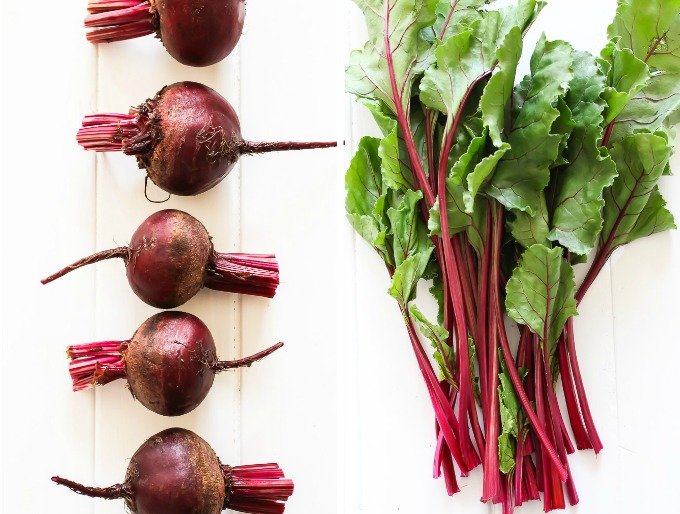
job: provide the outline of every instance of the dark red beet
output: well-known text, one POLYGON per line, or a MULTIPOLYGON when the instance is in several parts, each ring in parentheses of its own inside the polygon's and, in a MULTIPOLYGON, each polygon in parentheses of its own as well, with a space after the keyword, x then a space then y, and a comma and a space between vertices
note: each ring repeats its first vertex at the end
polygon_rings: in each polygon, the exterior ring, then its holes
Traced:
POLYGON ((181 428, 171 428, 156 434, 143 443, 130 460, 124 483, 105 488, 88 487, 60 477, 52 477, 53 481, 83 495, 108 499, 123 498, 129 511, 135 514, 217 514, 224 509, 256 514, 279 514, 285 511, 285 502, 293 492, 293 482, 286 478, 277 464, 263 464, 233 467, 221 464, 215 453, 207 442, 192 432, 181 428))
POLYGON ((90 0, 88 7, 89 14, 85 20, 85 27, 89 29, 87 33, 87 39, 92 42, 111 42, 139 37, 154 33, 160 38, 169 54, 181 63, 192 66, 206 66, 217 63, 229 55, 236 45, 242 33, 245 14, 245 0, 153 0, 149 1, 133 0, 90 0))
POLYGON ((160 211, 148 217, 134 233, 129 246, 100 252, 80 260, 41 281, 46 284, 80 267, 109 258, 122 258, 125 262, 129 284, 137 296, 149 305, 160 308, 176 308, 192 298, 202 287, 223 291, 273 297, 279 282, 278 265, 273 255, 235 254, 219 253, 214 250, 209 233, 198 220, 183 211, 169 209, 160 211))
POLYGON ((70 346, 66 350, 71 362, 69 366, 74 392, 102 384, 126 377, 131 394, 146 407, 156 413, 167 416, 182 415, 195 409, 205 398, 213 383, 215 374, 221 371, 250 365, 272 353, 284 344, 279 343, 263 351, 248 357, 232 361, 221 361, 217 358, 214 340, 207 326, 197 317, 187 313, 176 311, 164 311, 149 318, 141 325, 129 341, 108 341, 70 346))
POLYGON ((130 114, 98 114, 85 117, 82 126, 77 135, 78 142, 86 149, 98 151, 120 151, 137 157, 139 167, 146 170, 149 179, 168 193, 185 196, 195 195, 210 189, 225 178, 241 155, 277 151, 332 147, 337 146, 337 142, 319 142, 301 143, 289 142, 267 143, 255 143, 242 140, 238 115, 228 102, 211 88, 195 82, 179 82, 163 88, 155 97, 130 110, 130 114))

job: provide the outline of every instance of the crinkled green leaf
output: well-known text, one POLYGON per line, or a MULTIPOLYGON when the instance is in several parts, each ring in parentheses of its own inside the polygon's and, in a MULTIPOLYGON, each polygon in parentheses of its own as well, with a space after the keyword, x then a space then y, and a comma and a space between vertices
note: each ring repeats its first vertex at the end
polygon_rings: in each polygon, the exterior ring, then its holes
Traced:
POLYGON ((485 5, 489 4, 492 0, 440 0, 436 8, 436 20, 433 27, 432 39, 446 40, 460 30, 461 27, 468 27, 480 19, 482 15, 480 11, 485 5))
POLYGON ((552 352, 568 318, 577 314, 574 295, 575 286, 572 267, 563 259, 563 250, 559 247, 551 249, 543 245, 538 244, 530 247, 525 251, 506 286, 506 309, 510 317, 518 323, 528 326, 548 347, 550 352, 552 352))
POLYGON ((621 47, 619 38, 609 42, 602 52, 600 64, 604 66, 607 76, 607 85, 603 97, 607 103, 607 109, 604 123, 608 124, 619 115, 634 96, 644 88, 650 76, 648 66, 634 55, 630 49, 621 47))
POLYGON ((514 27, 507 34, 497 51, 498 65, 498 70, 489 80, 484 89, 480 102, 480 106, 484 123, 489 129, 490 136, 495 146, 499 147, 503 144, 501 134, 505 129, 507 105, 512 95, 517 66, 522 53, 523 44, 522 33, 520 27, 514 27))
POLYGON ((572 48, 568 43, 561 41, 547 42, 544 36, 538 43, 531 60, 531 87, 513 124, 507 140, 511 147, 499 163, 493 176, 487 192, 510 210, 521 211, 534 215, 539 207, 540 192, 548 185, 550 175, 550 167, 558 156, 562 135, 551 133, 552 125, 561 113, 556 106, 559 98, 564 94, 573 75, 572 66, 572 48))
POLYGON ((510 149, 510 145, 506 143, 502 143, 498 149, 477 163, 473 171, 467 175, 467 188, 464 192, 463 197, 466 212, 471 213, 474 211, 475 199, 479 191, 495 170, 500 160, 510 149))
POLYGON ((449 335, 447 330, 439 324, 432 324, 415 304, 410 304, 409 311, 412 317, 416 320, 418 328, 422 334, 430 340, 433 348, 435 349, 433 356, 439 367, 441 377, 452 385, 455 385, 454 378, 450 371, 455 369, 455 362, 453 349, 447 342, 449 335))
POLYGON ((374 246, 388 264, 393 264, 392 253, 386 246, 386 228, 376 214, 382 207, 384 201, 380 169, 381 165, 378 149, 380 140, 372 137, 363 137, 360 142, 358 150, 351 162, 345 177, 346 193, 346 209, 349 221, 357 232, 370 244, 374 246))
POLYGON ((500 417, 501 425, 501 433, 498 440, 499 462, 500 471, 508 475, 515 467, 515 453, 516 446, 514 442, 518 435, 518 422, 520 406, 512 384, 507 374, 504 372, 499 374, 499 384, 498 388, 500 417))
POLYGON ((648 65, 651 72, 651 77, 647 84, 626 106, 615 121, 611 141, 617 141, 641 129, 653 132, 665 128, 664 121, 666 117, 680 106, 680 0, 620 0, 613 24, 609 28, 609 37, 621 39, 621 45, 629 48, 636 57, 648 65))
POLYGON ((422 192, 409 190, 404 195, 397 206, 388 208, 387 215, 390 221, 393 238, 393 252, 395 265, 399 265, 409 256, 426 248, 429 243, 428 229, 421 217, 421 213, 419 203, 422 198, 422 192))
POLYGON ((594 57, 586 52, 574 52, 574 74, 566 99, 567 104, 572 114, 574 126, 565 155, 568 164, 560 169, 556 174, 555 194, 552 209, 552 229, 548 239, 558 242, 573 253, 583 255, 589 253, 596 245, 603 223, 601 211, 604 204, 603 189, 611 185, 616 175, 616 167, 606 149, 600 147, 605 102, 602 96, 605 89, 606 78, 594 57))
MULTIPOLYGON (((447 115, 451 119, 458 113, 461 103, 467 92, 480 78, 494 68, 498 59, 497 51, 513 28, 519 29, 520 33, 535 16, 537 9, 535 0, 520 0, 516 5, 499 10, 485 11, 479 19, 466 26, 459 26, 452 35, 436 46, 434 53, 436 65, 427 69, 420 83, 420 98, 422 103, 447 115)), ((508 59, 507 48, 504 57, 508 59)))
POLYGON ((548 245, 548 236, 550 232, 550 221, 545 196, 542 192, 539 199, 538 210, 534 216, 521 211, 517 211, 513 220, 508 222, 513 238, 521 245, 525 248, 538 244, 548 245))
POLYGON ((415 79, 427 65, 427 58, 431 44, 421 37, 420 32, 434 22, 437 0, 356 0, 357 5, 363 10, 369 38, 363 49, 352 52, 346 75, 346 86, 348 91, 360 97, 379 100, 385 103, 393 113, 398 102, 407 114, 410 110, 411 88, 415 79), (393 94, 387 62, 388 53, 392 60, 397 91, 397 100, 393 94), (385 39, 386 33, 390 49, 386 49, 385 39))
POLYGON ((383 135, 386 136, 392 132, 397 126, 397 121, 393 114, 389 110, 385 103, 379 100, 363 98, 361 102, 371 113, 383 135))
POLYGON ((379 148, 379 154, 382 164, 382 179, 386 187, 399 191, 405 191, 411 189, 416 189, 415 183, 407 151, 402 138, 399 137, 400 129, 396 126, 387 136, 382 139, 379 148))
POLYGON ((434 247, 430 244, 426 249, 417 253, 411 255, 396 267, 388 292, 391 296, 395 298, 405 313, 409 303, 415 296, 417 283, 422 278, 431 256, 434 247))
POLYGON ((674 227, 672 215, 667 210, 656 188, 659 179, 667 165, 672 149, 664 134, 637 133, 618 142, 612 148, 611 154, 616 164, 619 174, 612 186, 605 191, 604 226, 601 237, 602 241, 610 241, 610 250, 644 236, 674 227), (653 195, 653 202, 647 207, 653 195))

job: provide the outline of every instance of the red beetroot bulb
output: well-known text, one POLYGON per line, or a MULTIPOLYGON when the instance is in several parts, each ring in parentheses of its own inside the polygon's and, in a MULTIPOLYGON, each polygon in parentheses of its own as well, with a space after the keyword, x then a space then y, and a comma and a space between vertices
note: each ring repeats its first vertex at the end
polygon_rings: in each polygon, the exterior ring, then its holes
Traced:
POLYGON ((90 487, 56 476, 51 480, 86 496, 108 499, 124 499, 128 510, 134 514, 217 514, 225 509, 254 514, 282 514, 285 509, 285 501, 292 495, 294 488, 292 480, 286 478, 277 464, 259 464, 234 467, 222 464, 207 442, 191 431, 179 428, 170 428, 150 437, 133 455, 128 466, 124 483, 103 488, 90 487))
POLYGON ((278 266, 274 255, 263 255, 236 253, 219 253, 215 251, 210 237, 204 226, 195 218, 183 211, 169 209, 157 212, 148 217, 133 234, 129 245, 97 253, 76 262, 41 281, 46 284, 80 267, 109 258, 122 258, 126 266, 128 282, 137 296, 151 306, 166 309, 178 307, 188 301, 203 287, 223 291, 269 297, 273 297, 279 282, 278 266))
POLYGON ((137 330, 131 339, 123 341, 107 341, 69 346, 67 352, 70 359, 69 371, 72 378, 74 392, 98 385, 102 385, 117 379, 126 378, 133 397, 153 412, 167 416, 178 416, 189 412, 196 408, 207 395, 218 372, 250 365, 254 362, 268 356, 284 344, 280 343, 246 358, 230 361, 220 361, 217 357, 214 339, 207 326, 197 317, 187 313, 176 311, 164 311, 148 318, 137 330))
POLYGON ((230 104, 213 89, 195 82, 181 82, 164 87, 153 98, 130 110, 129 115, 109 113, 86 116, 77 135, 77 142, 86 149, 100 152, 119 151, 136 156, 139 167, 146 170, 147 177, 159 187, 169 193, 182 196, 196 195, 213 187, 226 177, 241 155, 280 151, 335 147, 337 142, 282 142, 258 143, 246 141, 242 138, 238 116, 230 104))
POLYGON ((206 66, 217 63, 231 53, 241 36, 245 14, 245 0, 90 0, 88 4, 89 15, 85 19, 88 40, 93 43, 119 41, 143 36, 155 33, 172 57, 183 64, 194 66, 206 66))

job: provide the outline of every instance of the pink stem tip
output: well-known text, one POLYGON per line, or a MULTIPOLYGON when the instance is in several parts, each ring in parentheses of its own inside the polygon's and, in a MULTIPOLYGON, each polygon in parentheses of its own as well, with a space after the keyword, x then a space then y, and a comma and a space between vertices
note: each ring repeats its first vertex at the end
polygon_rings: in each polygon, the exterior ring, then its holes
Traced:
POLYGON ((224 507, 236 511, 254 514, 280 514, 284 512, 285 506, 284 502, 293 494, 294 488, 293 481, 285 478, 284 474, 280 467, 274 463, 230 467, 232 466, 222 465, 222 469, 225 480, 225 498, 224 507))
POLYGON ((209 265, 205 286, 215 290, 260 296, 271 298, 275 295, 279 282, 279 267, 274 255, 265 255, 238 253, 215 253, 209 265))
POLYGON ((78 143, 85 149, 99 152, 118 151, 123 151, 123 141, 138 134, 140 129, 136 115, 112 113, 103 113, 86 116, 83 119, 82 125, 77 134, 76 138, 78 143))
POLYGON ((105 341, 93 343, 69 346, 66 353, 70 359, 69 370, 73 383, 73 391, 79 391, 126 377, 125 364, 123 353, 127 347, 128 341, 105 341))
POLYGON ((118 41, 140 37, 154 33, 158 27, 150 3, 146 1, 132 0, 90 0, 88 7, 89 14, 85 19, 84 26, 92 30, 87 31, 87 40, 94 43, 118 41))

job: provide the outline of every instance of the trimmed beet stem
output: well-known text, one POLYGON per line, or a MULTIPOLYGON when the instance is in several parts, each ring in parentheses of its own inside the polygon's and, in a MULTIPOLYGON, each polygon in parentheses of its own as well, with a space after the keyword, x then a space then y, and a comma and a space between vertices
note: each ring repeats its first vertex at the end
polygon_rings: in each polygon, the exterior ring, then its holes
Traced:
POLYGON ((95 0, 90 2, 88 6, 89 15, 85 19, 84 24, 86 28, 90 28, 86 35, 88 40, 93 43, 118 41, 140 37, 154 33, 157 28, 150 3, 146 1, 141 2, 133 0, 99 1, 95 0))
POLYGON ((271 354, 283 346, 284 342, 280 342, 264 350, 247 357, 235 360, 227 361, 218 361, 212 365, 211 369, 217 373, 226 370, 249 366, 255 362, 264 358, 271 354))
POLYGON ((128 247, 120 247, 99 252, 79 260, 57 272, 40 281, 42 284, 46 284, 55 280, 65 275, 78 268, 104 260, 114 258, 127 258, 129 253, 128 247))
POLYGON ((239 148, 241 154, 256 154, 272 152, 300 150, 337 147, 337 141, 327 142, 255 142, 243 141, 239 148))
POLYGON ((67 487, 76 493, 90 497, 109 499, 131 498, 132 494, 131 487, 127 484, 118 484, 108 487, 102 488, 86 486, 73 481, 56 476, 52 476, 51 480, 56 483, 67 487))
POLYGON ((82 124, 76 135, 77 142, 85 149, 100 152, 123 151, 123 140, 139 134, 140 129, 136 115, 113 113, 102 113, 86 116, 83 119, 82 124))
POLYGON ((274 255, 265 255, 238 253, 215 253, 208 267, 207 277, 204 285, 208 288, 221 291, 262 296, 271 298, 275 295, 279 282, 279 267, 274 255))
POLYGON ((71 361, 69 365, 69 371, 73 384, 73 391, 81 391, 98 385, 102 385, 118 379, 125 378, 126 374, 123 352, 127 347, 128 341, 104 341, 93 343, 71 346, 67 347, 67 354, 71 361))
POLYGON ((294 485, 292 480, 286 479, 282 470, 277 464, 272 463, 230 467, 226 465, 221 465, 225 483, 225 495, 224 509, 228 508, 235 511, 257 514, 282 514, 286 508, 284 502, 294 493, 294 485))

